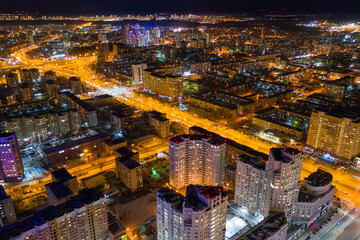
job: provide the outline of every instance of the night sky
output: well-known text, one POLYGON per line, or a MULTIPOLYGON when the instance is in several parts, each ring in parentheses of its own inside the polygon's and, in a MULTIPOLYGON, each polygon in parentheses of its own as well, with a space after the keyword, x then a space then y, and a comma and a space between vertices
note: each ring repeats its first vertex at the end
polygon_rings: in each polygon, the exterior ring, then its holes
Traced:
POLYGON ((0 13, 8 13, 16 11, 37 12, 44 14, 87 14, 138 13, 173 12, 184 13, 192 12, 197 13, 235 13, 256 11, 264 9, 275 10, 290 10, 298 13, 302 12, 337 13, 360 13, 360 0, 245 0, 179 0, 93 0, 0 0, 0 13))

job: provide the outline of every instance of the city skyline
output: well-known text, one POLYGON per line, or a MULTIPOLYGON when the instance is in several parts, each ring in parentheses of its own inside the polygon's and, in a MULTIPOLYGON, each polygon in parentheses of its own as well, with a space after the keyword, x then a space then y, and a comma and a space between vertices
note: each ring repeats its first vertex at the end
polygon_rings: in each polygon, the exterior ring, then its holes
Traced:
POLYGON ((300 3, 278 0, 272 1, 260 0, 250 1, 238 0, 240 1, 226 0, 219 5, 215 0, 205 2, 201 0, 189 1, 190 0, 166 2, 162 0, 150 1, 143 0, 127 1, 121 1, 107 0, 103 1, 89 0, 82 0, 72 1, 68 0, 62 1, 26 0, 22 0, 14 2, 9 0, 4 0, 0 5, 3 13, 11 13, 21 11, 44 14, 44 13, 53 14, 125 14, 134 13, 138 14, 159 13, 167 12, 172 13, 228 13, 236 14, 250 12, 266 13, 267 12, 289 12, 297 14, 316 13, 359 13, 360 9, 360 3, 355 0, 338 1, 332 0, 326 2, 305 0, 300 3))
POLYGON ((360 90, 360 22, 347 12, 355 12, 358 4, 351 1, 336 2, 305 1, 301 4, 288 1, 245 1, 206 2, 197 1, 173 2, 135 0, 131 2, 99 1, 32 1, 20 0, 24 5, 13 8, 18 12, 6 13, 12 6, 7 2, 0 3, 4 10, 0 17, 0 239, 26 239, 33 240, 58 238, 101 240, 350 240, 360 238, 360 90), (133 4, 139 14, 130 14, 133 4), (213 15, 204 12, 215 8, 213 15), (74 13, 80 10, 87 14, 74 13))

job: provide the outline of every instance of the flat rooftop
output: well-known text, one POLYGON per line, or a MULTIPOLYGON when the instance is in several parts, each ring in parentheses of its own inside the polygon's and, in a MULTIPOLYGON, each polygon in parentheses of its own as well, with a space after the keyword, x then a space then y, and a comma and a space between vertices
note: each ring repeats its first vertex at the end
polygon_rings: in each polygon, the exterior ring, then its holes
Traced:
POLYGON ((61 182, 53 182, 45 185, 48 186, 51 191, 55 196, 58 200, 66 197, 73 194, 72 190, 61 182))
POLYGON ((62 94, 68 97, 69 98, 77 104, 83 108, 87 111, 95 111, 95 108, 91 106, 91 105, 84 101, 83 101, 77 97, 72 93, 68 91, 63 92, 59 93, 62 94))
POLYGON ((125 156, 127 157, 131 157, 135 155, 136 153, 131 150, 127 147, 122 147, 120 148, 115 150, 116 152, 125 157, 125 156))
POLYGON ((263 158, 264 159, 268 159, 268 155, 261 152, 259 152, 251 148, 236 142, 230 139, 225 138, 221 136, 220 135, 209 131, 205 129, 198 126, 193 126, 189 128, 189 132, 191 133, 216 136, 219 138, 221 138, 225 141, 226 141, 227 146, 230 146, 240 150, 246 154, 252 156, 259 156, 263 158))
POLYGON ((287 224, 287 220, 285 214, 283 213, 270 213, 268 217, 252 228, 239 238, 236 240, 265 240, 270 238, 280 230, 283 226, 287 224))
POLYGON ((117 158, 116 161, 118 161, 123 165, 129 169, 130 169, 130 170, 140 166, 140 164, 134 160, 130 158, 126 157, 119 157, 121 158, 117 158))
POLYGON ((270 155, 271 153, 276 161, 281 161, 285 163, 290 163, 292 160, 293 159, 289 156, 293 156, 301 153, 301 151, 297 149, 293 148, 286 147, 284 148, 271 148, 270 151, 270 155))
POLYGON ((317 169, 317 171, 311 174, 303 180, 306 180, 309 185, 314 186, 325 186, 332 183, 333 177, 331 173, 324 171, 320 169, 317 169))
POLYGON ((78 145, 97 140, 98 139, 104 138, 105 139, 110 137, 111 136, 106 133, 99 133, 95 131, 94 132, 85 134, 81 134, 76 136, 65 139, 62 143, 56 146, 47 146, 42 144, 41 146, 45 154, 49 154, 53 152, 59 151, 65 149, 78 145))
POLYGON ((213 145, 221 145, 226 143, 226 141, 224 138, 220 137, 217 135, 199 134, 183 134, 170 138, 169 141, 170 141, 177 144, 181 143, 187 140, 191 140, 192 141, 197 140, 201 141, 202 140, 207 142, 213 145))
POLYGON ((239 156, 238 161, 240 161, 246 164, 250 165, 255 168, 261 170, 265 170, 266 162, 261 158, 256 157, 252 157, 248 155, 242 154, 244 155, 239 156))
POLYGON ((157 193, 157 197, 163 201, 165 201, 170 204, 171 204, 173 209, 179 212, 182 212, 183 206, 184 200, 185 202, 185 197, 179 193, 178 193, 174 190, 167 187, 160 189, 157 193))
POLYGON ((74 178, 67 170, 66 168, 60 168, 60 169, 52 171, 51 173, 52 177, 56 179, 56 181, 61 181, 66 182, 73 178, 74 178))
POLYGON ((202 93, 193 95, 192 98, 212 104, 218 106, 226 108, 231 110, 235 110, 237 107, 237 105, 244 106, 249 105, 255 103, 255 101, 253 100, 223 92, 214 93, 212 92, 208 92, 206 93, 202 93))

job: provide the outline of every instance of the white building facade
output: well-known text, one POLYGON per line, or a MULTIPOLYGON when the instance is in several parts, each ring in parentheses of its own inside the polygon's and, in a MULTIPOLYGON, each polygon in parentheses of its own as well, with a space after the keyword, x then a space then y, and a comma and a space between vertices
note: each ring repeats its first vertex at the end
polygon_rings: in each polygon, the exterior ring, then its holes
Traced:
POLYGON ((212 187, 189 185, 187 188, 186 198, 172 190, 166 188, 162 189, 158 192, 157 205, 157 220, 158 240, 191 240, 195 239, 204 240, 220 240, 225 239, 225 227, 227 211, 227 205, 228 201, 227 194, 219 187, 212 187))
POLYGON ((335 188, 332 184, 333 176, 329 173, 318 169, 317 172, 312 173, 308 177, 304 179, 302 188, 301 188, 298 199, 295 205, 295 208, 292 220, 293 224, 302 224, 307 222, 308 224, 312 221, 314 221, 322 215, 331 207, 335 192, 335 188))
POLYGON ((288 223, 290 223, 292 215, 294 211, 296 200, 297 202, 300 186, 300 177, 303 159, 303 155, 301 151, 293 148, 272 148, 270 150, 269 159, 266 165, 266 169, 267 175, 270 181, 270 212, 284 212, 287 219, 288 223))
POLYGON ((234 202, 238 205, 247 209, 252 215, 259 216, 264 218, 268 215, 269 211, 269 204, 270 196, 269 192, 270 188, 270 183, 267 177, 267 174, 265 170, 265 161, 259 158, 254 158, 246 155, 242 155, 238 157, 237 164, 236 176, 235 191, 234 202))
POLYGON ((198 135, 187 134, 174 137, 169 140, 169 161, 170 185, 178 189, 185 187, 189 184, 196 184, 214 186, 222 186, 224 180, 225 172, 226 141, 222 139, 208 135, 198 135))

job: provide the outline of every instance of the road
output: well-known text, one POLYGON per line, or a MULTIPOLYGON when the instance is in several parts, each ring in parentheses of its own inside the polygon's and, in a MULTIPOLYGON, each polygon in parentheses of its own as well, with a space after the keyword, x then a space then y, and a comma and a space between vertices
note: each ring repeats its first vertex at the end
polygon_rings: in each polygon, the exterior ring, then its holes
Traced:
POLYGON ((360 220, 358 215, 344 230, 336 239, 338 240, 342 240, 357 239, 360 237, 360 220))
MULTIPOLYGON (((88 57, 78 58, 70 60, 60 60, 55 62, 49 61, 27 59, 26 52, 29 49, 25 49, 16 53, 15 56, 20 59, 25 64, 29 67, 36 67, 44 71, 52 70, 61 75, 68 76, 79 76, 85 84, 97 89, 100 93, 104 93, 112 95, 119 101, 134 107, 145 111, 152 110, 157 110, 166 113, 168 118, 172 121, 180 122, 188 126, 199 126, 233 140, 261 152, 268 154, 270 148, 276 145, 260 140, 256 137, 245 134, 233 129, 223 126, 216 127, 220 124, 208 119, 200 118, 195 114, 179 110, 177 107, 163 103, 153 98, 138 94, 128 87, 121 86, 114 82, 109 82, 90 69, 90 65, 96 61, 96 58, 92 56, 88 57)), ((337 187, 336 195, 348 201, 360 206, 359 190, 360 182, 360 177, 340 169, 334 169, 325 165, 319 165, 315 162, 305 158, 302 170, 301 179, 320 168, 333 174, 334 179, 333 184, 337 187)))
POLYGON ((347 240, 356 239, 357 237, 360 233, 360 228, 356 229, 357 224, 355 223, 359 223, 359 213, 354 210, 356 209, 352 209, 351 211, 342 218, 326 229, 324 233, 319 236, 315 235, 314 239, 319 240, 337 240, 341 238, 342 239, 347 240), (348 231, 349 227, 352 231, 348 231))

